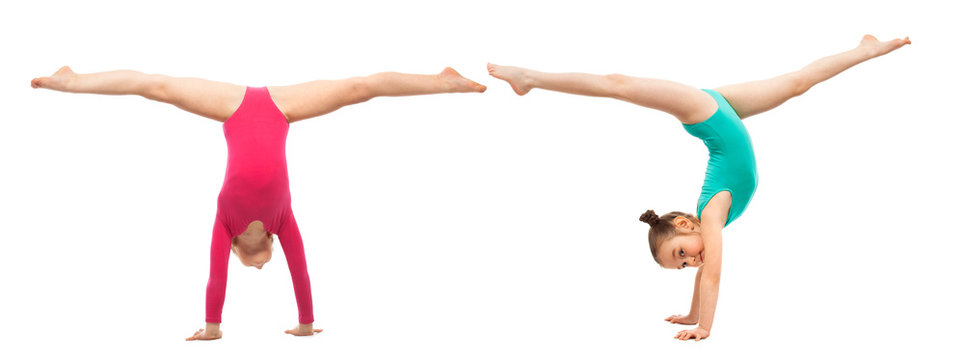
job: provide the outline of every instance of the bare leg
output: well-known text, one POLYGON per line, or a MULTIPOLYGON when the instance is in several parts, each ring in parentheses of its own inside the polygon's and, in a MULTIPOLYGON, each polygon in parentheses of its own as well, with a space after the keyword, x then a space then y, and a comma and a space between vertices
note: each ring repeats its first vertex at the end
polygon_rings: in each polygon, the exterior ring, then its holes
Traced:
POLYGON ((772 109, 791 98, 803 94, 813 86, 830 78, 855 65, 865 61, 888 53, 910 43, 910 39, 896 39, 886 42, 881 42, 871 35, 865 35, 859 45, 854 49, 834 55, 822 58, 797 71, 769 79, 725 86, 716 89, 724 96, 741 118, 752 116, 772 109))
POLYGON ((162 75, 151 75, 129 70, 123 70, 86 74, 76 74, 69 67, 65 66, 51 76, 32 79, 31 86, 35 88, 44 88, 66 92, 114 95, 139 95, 149 99, 168 103, 195 114, 223 122, 237 109, 243 99, 245 88, 241 86, 196 78, 178 78, 162 75))
POLYGON ((717 105, 710 95, 693 87, 665 80, 631 77, 617 74, 607 75, 598 75, 579 73, 545 73, 523 68, 491 64, 487 65, 490 75, 508 82, 517 94, 524 95, 534 88, 538 88, 585 96, 606 97, 617 99, 665 112, 675 116, 683 123, 696 123, 707 119, 716 111, 717 105))
POLYGON ((269 87, 272 99, 287 118, 289 123, 322 115, 346 106, 363 102, 379 96, 405 96, 464 92, 484 92, 486 87, 463 77, 451 68, 446 68, 441 73, 432 75, 420 75, 389 72, 375 74, 365 77, 357 77, 339 80, 320 80, 288 86, 269 87))

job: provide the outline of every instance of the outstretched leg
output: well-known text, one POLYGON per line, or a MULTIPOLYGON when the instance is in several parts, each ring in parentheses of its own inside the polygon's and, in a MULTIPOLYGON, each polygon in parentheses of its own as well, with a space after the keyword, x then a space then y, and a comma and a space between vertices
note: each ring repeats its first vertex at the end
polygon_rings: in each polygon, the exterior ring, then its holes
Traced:
POLYGON ((834 55, 822 58, 797 71, 768 79, 720 87, 716 89, 723 95, 741 118, 752 116, 772 109, 791 98, 803 94, 813 86, 830 78, 855 65, 865 61, 888 53, 910 43, 908 38, 891 40, 886 42, 881 42, 871 35, 865 35, 859 45, 854 49, 834 55))
POLYGON ((668 113, 675 116, 683 123, 696 123, 707 119, 716 111, 717 105, 711 96, 697 88, 666 80, 631 77, 617 74, 607 75, 598 75, 579 73, 545 73, 523 68, 491 64, 487 65, 490 75, 508 82, 517 94, 524 95, 534 88, 556 91, 579 95, 614 98, 668 113))
POLYGON ((276 86, 268 87, 272 99, 286 117, 289 123, 322 115, 346 106, 363 102, 379 96, 405 96, 464 92, 484 92, 486 87, 463 77, 452 68, 447 68, 438 74, 430 75, 421 75, 386 72, 363 77, 356 77, 339 80, 320 80, 288 86, 276 86))
POLYGON ((121 70, 98 73, 82 74, 74 73, 69 67, 64 66, 52 75, 33 79, 30 85, 35 88, 45 88, 66 92, 114 95, 139 95, 149 99, 168 103, 195 114, 223 122, 239 107, 244 95, 245 88, 243 86, 195 78, 179 78, 162 75, 154 75, 128 70, 121 70))

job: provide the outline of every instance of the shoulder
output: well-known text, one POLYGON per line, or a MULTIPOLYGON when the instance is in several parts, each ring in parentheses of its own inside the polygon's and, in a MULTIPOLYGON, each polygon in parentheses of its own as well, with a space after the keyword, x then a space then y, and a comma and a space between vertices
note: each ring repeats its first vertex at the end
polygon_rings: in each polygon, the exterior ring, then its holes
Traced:
POLYGON ((718 225, 721 229, 726 223, 732 202, 732 196, 728 189, 717 193, 708 201, 701 214, 701 224, 706 225, 718 225))

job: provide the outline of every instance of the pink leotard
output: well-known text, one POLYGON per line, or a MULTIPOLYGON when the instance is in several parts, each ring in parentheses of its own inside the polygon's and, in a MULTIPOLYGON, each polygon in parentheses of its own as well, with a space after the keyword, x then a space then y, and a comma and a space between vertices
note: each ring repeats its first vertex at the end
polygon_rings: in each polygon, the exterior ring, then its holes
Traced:
POLYGON ((210 256, 210 272, 206 295, 206 322, 220 323, 225 294, 231 239, 245 231, 250 223, 256 220, 263 222, 266 232, 277 234, 287 261, 293 284, 299 312, 299 323, 306 324, 313 323, 312 299, 302 239, 292 212, 285 152, 286 141, 289 125, 286 119, 271 98, 266 87, 257 88, 247 87, 240 107, 224 122, 223 127, 228 149, 228 158, 225 178, 218 198, 216 219, 213 231, 210 256))

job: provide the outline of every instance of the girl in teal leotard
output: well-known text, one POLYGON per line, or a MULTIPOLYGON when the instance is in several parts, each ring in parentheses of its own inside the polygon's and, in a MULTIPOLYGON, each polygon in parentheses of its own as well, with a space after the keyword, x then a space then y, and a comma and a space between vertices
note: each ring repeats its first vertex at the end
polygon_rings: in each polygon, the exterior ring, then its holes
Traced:
POLYGON ((722 230, 741 215, 752 197, 757 185, 756 165, 750 138, 741 120, 769 110, 791 98, 802 94, 812 87, 859 63, 888 53, 910 43, 908 38, 882 42, 867 34, 856 48, 818 60, 797 71, 769 79, 720 87, 713 90, 702 90, 670 81, 615 75, 602 76, 578 73, 545 73, 522 68, 488 64, 490 75, 508 82, 517 94, 523 95, 536 88, 581 95, 614 98, 672 114, 682 123, 685 130, 703 141, 711 154, 695 216, 684 212, 672 212, 659 216, 651 209, 639 218, 651 225, 649 237, 651 251, 656 262, 667 269, 698 268, 690 311, 686 316, 674 315, 664 319, 673 323, 694 325, 698 328, 678 332, 675 338, 700 340, 709 336, 717 301, 720 275, 722 230))

